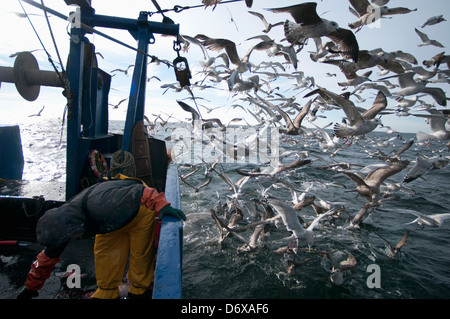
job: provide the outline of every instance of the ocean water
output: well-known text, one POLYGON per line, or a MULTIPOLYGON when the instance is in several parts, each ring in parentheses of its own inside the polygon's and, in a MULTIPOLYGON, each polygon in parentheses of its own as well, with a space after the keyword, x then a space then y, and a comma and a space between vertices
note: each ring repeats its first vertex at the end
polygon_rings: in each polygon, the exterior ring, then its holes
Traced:
MULTIPOLYGON (((450 298, 450 220, 440 228, 420 227, 408 223, 416 219, 413 215, 400 213, 409 210, 427 214, 450 213, 450 166, 428 171, 422 178, 407 184, 414 192, 396 191, 397 199, 383 202, 383 206, 373 211, 369 218, 356 229, 349 228, 350 221, 368 200, 356 194, 354 182, 336 170, 317 168, 326 165, 320 158, 331 164, 330 157, 320 149, 315 139, 299 137, 281 138, 280 151, 308 151, 311 165, 284 172, 278 176, 314 196, 339 207, 345 206, 339 217, 324 219, 316 228, 312 251, 308 251, 305 241, 300 241, 296 261, 305 263, 295 268, 295 273, 288 275, 287 266, 292 256, 274 254, 275 250, 289 243, 291 234, 283 227, 271 229, 269 237, 262 241, 253 252, 237 252, 242 243, 231 235, 219 244, 219 230, 211 216, 211 212, 218 204, 217 193, 223 204, 231 193, 227 184, 215 173, 211 173, 211 182, 197 192, 190 186, 180 181, 182 200, 182 208, 187 216, 184 226, 183 279, 182 286, 184 298, 229 299, 252 298, 284 299, 307 298, 368 298, 399 299, 422 298, 450 298), (356 268, 344 272, 344 284, 337 286, 330 281, 331 261, 318 252, 329 252, 338 263, 351 253, 357 261, 356 268), (389 257, 387 241, 395 245, 408 229, 411 233, 398 258, 389 257)), ((60 120, 43 121, 34 117, 21 124, 21 134, 25 160, 23 179, 65 181, 65 131, 60 120)), ((395 136, 382 132, 375 132, 338 152, 332 159, 338 162, 347 162, 364 166, 384 162, 371 154, 378 148, 389 156, 415 135, 403 133, 388 146, 380 144, 395 136)), ((446 157, 450 155, 444 142, 421 143, 417 142, 400 157, 413 162, 418 154, 446 157)), ((261 185, 268 188, 274 181, 265 177, 256 178, 251 177, 242 188, 241 204, 253 198, 261 198, 261 185)), ((241 177, 235 170, 255 168, 256 164, 236 163, 226 163, 215 166, 217 170, 225 173, 235 182, 241 177)), ((203 166, 186 180, 193 185, 201 185, 208 179, 203 166)), ((272 187, 268 193, 288 201, 293 199, 288 189, 272 187)), ((305 222, 311 222, 317 215, 309 205, 298 213, 305 222)), ((400 183, 414 163, 410 163, 408 168, 387 180, 400 183)), ((244 217, 238 226, 243 226, 257 220, 244 209, 244 217)), ((110 131, 121 132, 122 122, 110 122, 110 131)), ((180 174, 187 174, 193 169, 188 165, 180 165, 180 174)), ((252 233, 252 229, 239 234, 248 241, 252 233)), ((294 155, 283 158, 283 163, 289 163, 298 158, 294 155)), ((160 131, 150 133, 157 137, 164 137, 160 131)), ((222 214, 220 218, 226 222, 226 217, 222 214)))

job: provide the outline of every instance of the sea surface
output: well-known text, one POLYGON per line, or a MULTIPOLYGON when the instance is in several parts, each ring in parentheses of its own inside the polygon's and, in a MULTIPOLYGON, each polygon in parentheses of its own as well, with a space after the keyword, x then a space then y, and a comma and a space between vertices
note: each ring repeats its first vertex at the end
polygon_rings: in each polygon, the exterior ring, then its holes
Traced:
MULTIPOLYGON (((219 243, 219 230, 211 216, 211 210, 217 207, 219 199, 223 205, 232 193, 227 185, 214 171, 210 172, 211 183, 197 192, 190 186, 180 181, 183 210, 188 217, 184 225, 183 275, 182 290, 183 298, 227 299, 254 298, 283 299, 308 298, 366 298, 399 299, 422 298, 450 298, 450 219, 441 228, 421 227, 410 223, 416 217, 402 212, 413 211, 426 214, 450 213, 450 165, 430 171, 406 185, 411 190, 395 192, 397 199, 383 202, 358 229, 349 228, 350 221, 368 200, 356 194, 354 182, 336 170, 319 168, 335 161, 363 165, 384 163, 374 152, 378 149, 390 156, 416 135, 410 134, 395 135, 382 132, 375 132, 344 147, 332 158, 319 147, 315 139, 299 136, 279 139, 280 153, 291 151, 307 151, 311 165, 287 171, 277 176, 316 197, 316 203, 321 199, 336 207, 345 207, 338 217, 323 219, 315 229, 315 241, 310 252, 305 241, 300 241, 296 261, 304 264, 295 268, 295 274, 287 274, 287 266, 292 256, 275 254, 275 250, 289 243, 291 234, 282 226, 270 230, 270 235, 251 252, 237 252, 242 243, 231 235, 219 243), (344 272, 344 284, 337 286, 330 281, 331 261, 323 255, 328 252, 338 263, 351 253, 357 261, 356 268, 344 272), (387 241, 394 245, 409 231, 409 238, 396 259, 390 256, 387 241), (389 139, 394 139, 391 144, 383 143, 389 139)), ((47 181, 65 181, 65 127, 60 119, 48 120, 29 118, 20 125, 25 162, 23 179, 47 181)), ((388 179, 392 182, 401 182, 418 155, 448 157, 450 153, 444 142, 416 143, 400 157, 411 161, 408 168, 388 179)), ((273 179, 266 177, 252 178, 242 188, 241 203, 261 197, 261 189, 273 185, 273 179)), ((227 174, 235 183, 241 177, 235 169, 253 169, 263 165, 244 163, 220 163, 214 167, 219 172, 227 174)), ((193 185, 201 185, 209 178, 203 165, 198 171, 186 179, 193 185)), ((290 190, 275 185, 267 191, 277 197, 292 201, 290 190)), ((298 213, 306 223, 311 222, 317 215, 310 205, 298 213)), ((258 220, 244 209, 244 217, 238 226, 243 226, 258 220)), ((110 131, 121 132, 123 122, 111 121, 110 131)), ((284 165, 299 158, 294 153, 281 159, 284 165)), ((189 165, 179 165, 180 174, 188 174, 193 168, 189 165)), ((249 230, 239 234, 248 241, 253 231, 249 230)), ((149 132, 156 137, 164 138, 163 130, 149 132)), ((219 218, 228 221, 222 213, 219 218)), ((351 169, 357 170, 362 167, 355 166, 351 169)))

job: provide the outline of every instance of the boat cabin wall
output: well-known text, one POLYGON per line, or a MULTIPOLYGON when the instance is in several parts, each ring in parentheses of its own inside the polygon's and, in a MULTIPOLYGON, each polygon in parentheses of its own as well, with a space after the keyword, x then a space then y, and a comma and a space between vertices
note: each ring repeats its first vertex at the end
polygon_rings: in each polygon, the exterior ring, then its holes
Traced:
POLYGON ((22 178, 24 163, 20 133, 19 125, 0 125, 0 178, 7 179, 15 179, 20 180, 22 178))

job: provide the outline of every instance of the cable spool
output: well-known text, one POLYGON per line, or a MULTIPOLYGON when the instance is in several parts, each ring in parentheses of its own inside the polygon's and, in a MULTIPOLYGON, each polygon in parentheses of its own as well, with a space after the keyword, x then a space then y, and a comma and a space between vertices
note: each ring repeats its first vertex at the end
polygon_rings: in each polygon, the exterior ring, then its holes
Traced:
POLYGON ((64 83, 60 79, 57 73, 52 71, 39 70, 38 62, 34 56, 29 51, 25 51, 18 54, 14 63, 14 68, 0 66, 0 82, 14 83, 21 96, 28 101, 35 101, 39 95, 40 90, 40 86, 64 87, 64 83))
POLYGON ((112 154, 110 163, 110 167, 111 175, 114 176, 119 173, 120 173, 129 177, 136 177, 136 168, 134 158, 131 153, 126 151, 119 150, 112 154), (123 154, 123 161, 122 158, 122 152, 123 154))

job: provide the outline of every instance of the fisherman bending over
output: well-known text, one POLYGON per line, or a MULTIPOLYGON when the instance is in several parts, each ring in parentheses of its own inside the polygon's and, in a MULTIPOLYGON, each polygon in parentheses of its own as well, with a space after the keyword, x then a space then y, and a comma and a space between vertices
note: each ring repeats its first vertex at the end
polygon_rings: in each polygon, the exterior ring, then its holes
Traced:
POLYGON ((186 220, 186 216, 181 210, 173 208, 166 199, 164 193, 158 193, 156 189, 148 187, 137 179, 128 179, 121 174, 120 178, 96 184, 84 190, 60 207, 48 210, 39 220, 36 227, 37 241, 46 247, 38 255, 27 276, 25 287, 17 297, 19 299, 28 299, 38 296, 38 292, 49 277, 63 251, 71 239, 79 237, 84 234, 96 234, 95 238, 94 253, 97 284, 98 288, 92 297, 100 299, 114 299, 120 297, 118 288, 122 280, 129 253, 129 269, 126 277, 132 282, 128 293, 129 297, 142 297, 147 295, 152 282, 155 266, 155 243, 155 215, 160 219, 166 214, 186 220))

